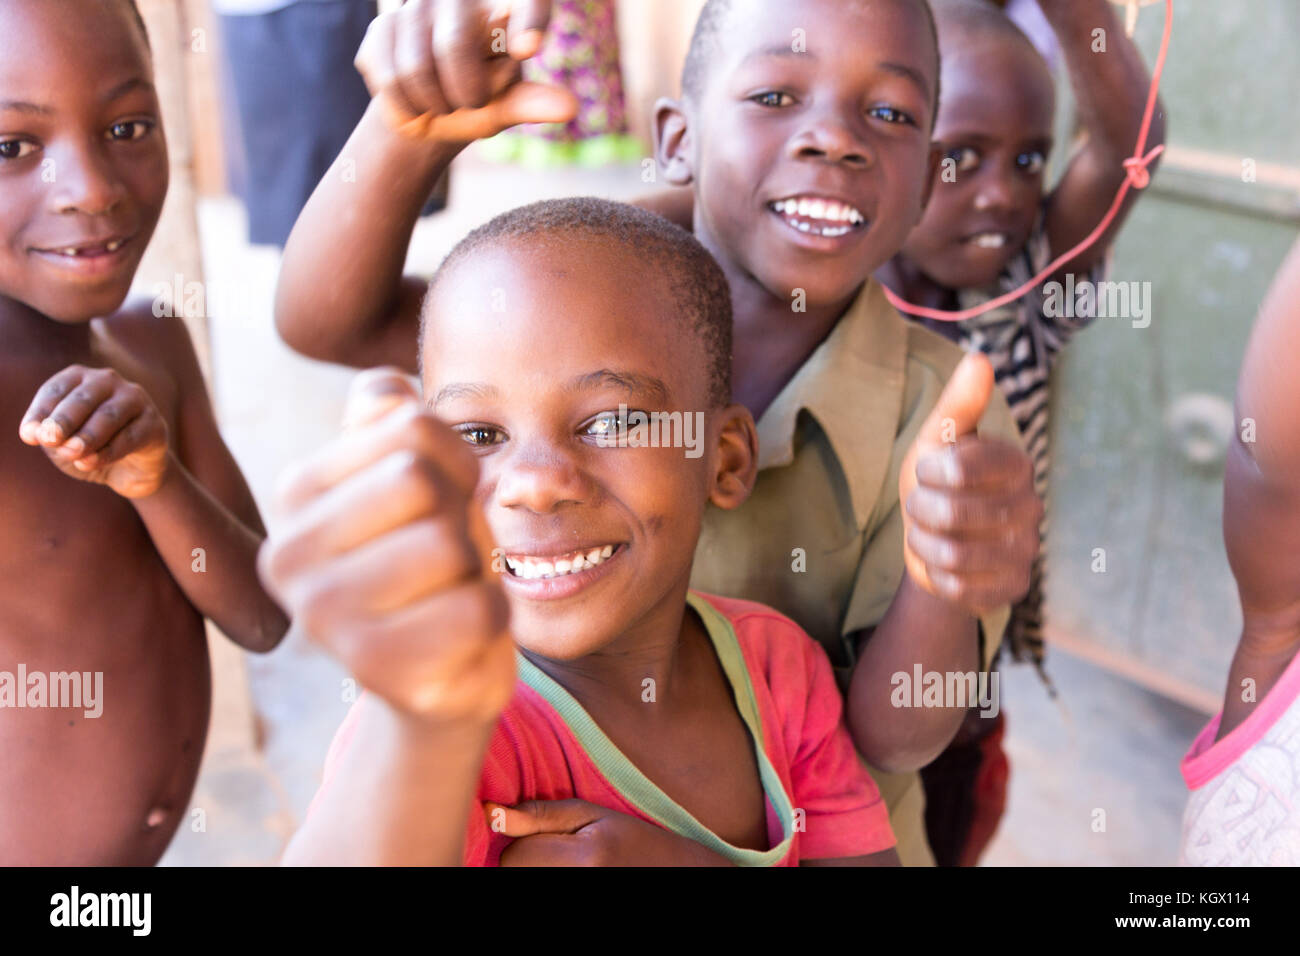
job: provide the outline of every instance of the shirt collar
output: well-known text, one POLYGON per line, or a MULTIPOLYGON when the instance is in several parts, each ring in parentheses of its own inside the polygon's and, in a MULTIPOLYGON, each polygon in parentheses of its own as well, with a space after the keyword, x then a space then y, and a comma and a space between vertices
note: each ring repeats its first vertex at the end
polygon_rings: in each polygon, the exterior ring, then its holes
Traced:
POLYGON ((760 470, 790 464, 794 458, 793 438, 800 411, 811 414, 826 435, 845 476, 858 529, 865 529, 887 478, 902 407, 907 356, 908 330, 904 319, 889 303, 877 281, 869 279, 848 311, 778 395, 757 423, 760 470))

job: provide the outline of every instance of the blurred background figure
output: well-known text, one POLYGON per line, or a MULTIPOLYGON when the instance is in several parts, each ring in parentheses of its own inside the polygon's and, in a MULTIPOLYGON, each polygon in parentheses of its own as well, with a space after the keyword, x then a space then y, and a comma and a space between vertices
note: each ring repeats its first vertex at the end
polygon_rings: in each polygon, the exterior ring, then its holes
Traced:
POLYGON ((230 190, 243 199, 248 211, 249 241, 256 245, 283 245, 305 202, 343 146, 368 105, 370 97, 352 63, 370 22, 377 16, 377 0, 212 0, 212 8, 218 16, 226 67, 227 103, 227 165, 230 190))
POLYGON ((516 161, 531 167, 562 165, 600 166, 639 159, 646 147, 629 132, 620 54, 618 17, 615 0, 557 0, 543 45, 538 55, 523 64, 524 80, 566 88, 578 98, 580 106, 577 116, 568 123, 532 126, 502 133, 492 141, 486 155, 498 161, 516 161))

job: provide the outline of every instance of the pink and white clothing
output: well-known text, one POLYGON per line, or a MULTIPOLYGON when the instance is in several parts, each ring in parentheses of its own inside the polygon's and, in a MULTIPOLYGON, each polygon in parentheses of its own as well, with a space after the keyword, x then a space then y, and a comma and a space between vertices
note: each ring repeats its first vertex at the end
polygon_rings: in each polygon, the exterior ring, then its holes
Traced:
MULTIPOLYGON (((800 860, 865 856, 886 850, 896 845, 886 807, 874 783, 857 756, 841 717, 842 703, 826 653, 794 622, 764 605, 691 592, 687 603, 705 625, 753 743, 767 802, 768 849, 737 848, 716 836, 649 780, 613 745, 573 696, 520 655, 518 686, 490 741, 479 783, 478 800, 509 806, 531 799, 550 800, 577 798, 645 820, 692 839, 740 865, 797 865, 800 860)), ((495 865, 511 839, 493 831, 480 809, 468 821, 464 864, 495 865)), ((355 731, 355 708, 340 728, 327 756, 322 791, 330 785, 332 773, 355 731)))
POLYGON ((1180 864, 1199 866, 1300 866, 1300 655, 1297 656, 1248 718, 1219 742, 1214 742, 1222 715, 1215 717, 1197 738, 1182 762, 1182 773, 1192 793, 1184 817, 1180 864))

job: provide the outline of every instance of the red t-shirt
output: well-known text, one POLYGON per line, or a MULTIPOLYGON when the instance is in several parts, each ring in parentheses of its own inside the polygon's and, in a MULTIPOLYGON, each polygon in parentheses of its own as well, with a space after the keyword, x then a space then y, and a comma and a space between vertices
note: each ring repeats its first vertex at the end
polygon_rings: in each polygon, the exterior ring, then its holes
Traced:
MULTIPOLYGON (((649 781, 609 742, 572 697, 523 658, 517 691, 502 715, 486 752, 478 793, 479 800, 511 806, 527 800, 579 799, 642 819, 690 837, 739 863, 753 865, 797 865, 800 860, 861 856, 883 851, 896 845, 885 805, 858 756, 841 720, 842 704, 825 651, 791 620, 760 604, 692 593, 688 599, 708 631, 752 735, 761 728, 762 751, 758 755, 767 801, 769 851, 762 853, 728 846, 698 823, 649 781)), ((493 831, 484 813, 476 810, 468 821, 464 862, 468 865, 496 865, 510 838, 493 831)), ((355 725, 355 708, 339 729, 326 760, 324 790, 340 753, 348 746, 355 725)))

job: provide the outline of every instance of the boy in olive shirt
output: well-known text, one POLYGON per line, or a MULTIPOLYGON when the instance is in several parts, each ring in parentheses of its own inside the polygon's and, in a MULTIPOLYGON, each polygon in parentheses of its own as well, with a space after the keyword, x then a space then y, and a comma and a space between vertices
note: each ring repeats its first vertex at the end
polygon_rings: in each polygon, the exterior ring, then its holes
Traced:
MULTIPOLYGON (((937 99, 938 55, 932 20, 924 0, 895 0, 726 3, 712 0, 702 13, 685 73, 685 99, 657 109, 658 157, 669 181, 695 189, 694 231, 728 277, 735 314, 735 397, 758 417, 761 471, 753 499, 732 515, 708 514, 692 586, 768 603, 796 619, 827 648, 847 679, 846 717, 857 748, 878 775, 905 863, 928 863, 917 770, 945 748, 973 701, 916 693, 904 684, 985 670, 1006 622, 1006 606, 1026 591, 1041 513, 1028 460, 985 360, 971 357, 939 396, 962 355, 955 346, 899 317, 870 277, 899 248, 919 218, 938 157, 929 140, 937 99), (1006 439, 976 437, 981 423, 1006 439)), ((359 365, 392 364, 415 369, 423 279, 401 277, 405 255, 423 197, 465 142, 520 122, 560 119, 573 102, 565 93, 517 83, 517 65, 507 56, 487 56, 496 28, 505 28, 511 57, 536 51, 536 31, 488 17, 489 4, 463 0, 458 24, 435 21, 432 4, 416 2, 374 24, 358 62, 376 98, 345 152, 350 176, 331 170, 306 208, 285 251, 276 321, 289 344, 316 357, 359 365), (439 38, 450 30, 463 45, 439 38)))

